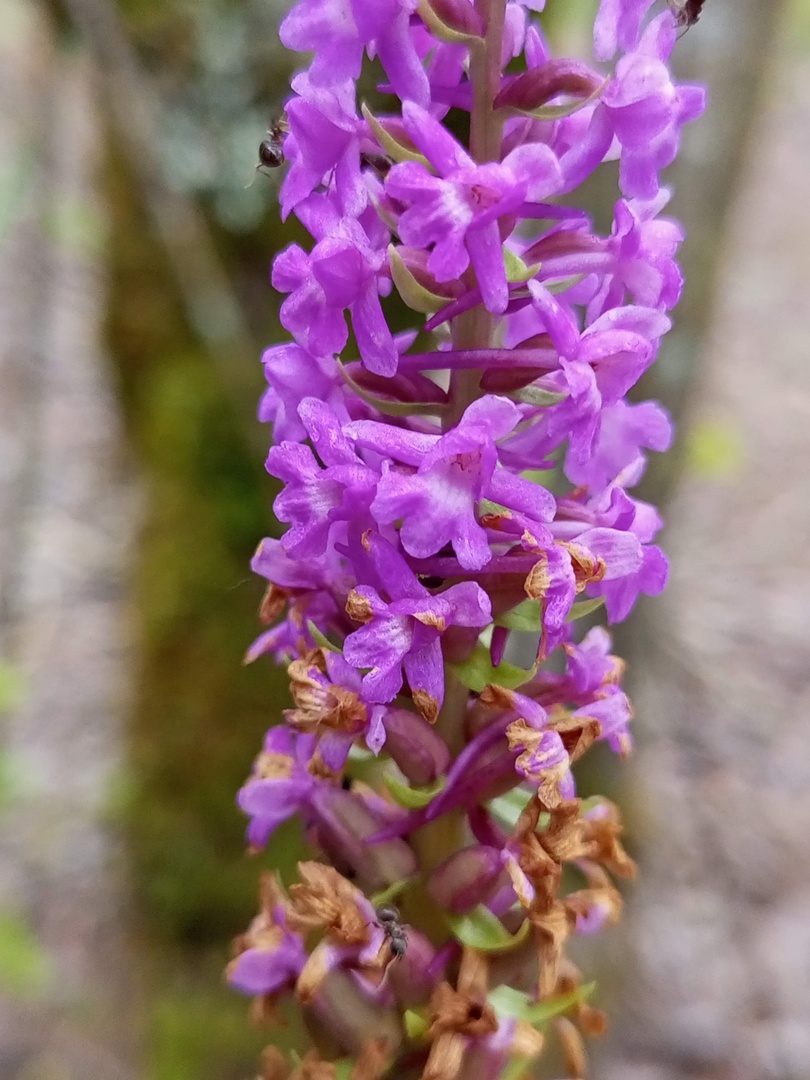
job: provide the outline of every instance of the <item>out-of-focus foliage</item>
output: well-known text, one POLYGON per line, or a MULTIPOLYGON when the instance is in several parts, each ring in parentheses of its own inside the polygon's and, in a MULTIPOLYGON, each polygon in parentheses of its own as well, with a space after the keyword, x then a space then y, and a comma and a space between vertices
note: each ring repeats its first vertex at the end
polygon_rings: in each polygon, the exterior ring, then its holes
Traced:
POLYGON ((51 981, 52 973, 48 958, 23 917, 9 911, 0 911, 0 992, 16 1000, 35 1000, 45 993, 51 981))
MULTIPOLYGON (((131 842, 146 954, 144 1039, 149 1080, 233 1080, 251 1073, 266 1033, 251 1035, 244 1003, 221 983, 230 938, 243 927, 254 909, 259 862, 245 857, 242 820, 234 799, 265 731, 286 703, 282 674, 268 663, 245 669, 241 657, 258 627, 257 610, 263 584, 251 575, 248 561, 259 539, 272 530, 272 488, 246 433, 256 424, 255 414, 235 415, 221 371, 189 330, 168 263, 147 217, 144 201, 122 156, 112 153, 107 187, 111 202, 113 279, 109 328, 130 434, 147 485, 145 519, 134 597, 141 651, 124 813, 131 842)), ((278 336, 266 270, 278 242, 271 224, 274 187, 264 178, 245 193, 268 113, 288 70, 274 73, 275 18, 269 5, 187 4, 126 4, 131 36, 169 104, 161 138, 171 184, 204 207, 225 269, 237 290, 255 340, 255 401, 262 391, 261 347, 278 336)), ((301 852, 300 840, 288 829, 264 859, 290 866, 301 852)))
POLYGON ((122 0, 119 6, 126 13, 128 25, 163 102, 159 150, 168 184, 175 190, 189 196, 202 198, 224 229, 243 234, 256 229, 267 209, 268 178, 252 185, 258 143, 286 93, 293 59, 278 47, 277 32, 280 15, 288 4, 272 0, 201 0, 197 3, 175 0, 157 5, 146 0, 122 0))

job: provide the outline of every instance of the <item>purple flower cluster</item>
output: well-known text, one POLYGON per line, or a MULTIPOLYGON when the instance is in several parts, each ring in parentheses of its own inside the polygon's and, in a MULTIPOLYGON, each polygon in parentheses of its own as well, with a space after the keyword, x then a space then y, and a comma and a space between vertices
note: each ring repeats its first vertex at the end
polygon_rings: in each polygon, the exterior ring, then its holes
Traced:
POLYGON ((263 358, 268 386, 259 415, 274 427, 266 469, 284 485, 274 507, 287 532, 261 544, 252 566, 269 582, 261 613, 267 628, 248 653, 288 663, 294 706, 271 732, 239 797, 253 847, 263 846, 279 823, 297 814, 324 860, 287 898, 277 887, 231 968, 233 984, 267 1001, 290 989, 368 1076, 397 1075, 396 1062, 422 1063, 424 1080, 499 1076, 511 1060, 537 1056, 543 1042, 531 1018, 565 1010, 563 1046, 600 1027, 563 947, 569 933, 595 931, 620 910, 611 874, 630 874, 616 809, 603 800, 578 799, 572 765, 596 740, 627 753, 631 711, 605 629, 576 634, 576 620, 603 605, 610 623, 625 619, 641 593, 658 594, 666 584, 667 560, 654 542, 662 522, 655 508, 632 497, 650 450, 665 451, 671 441, 671 421, 656 402, 629 403, 627 395, 655 359, 683 284, 675 257, 683 232, 663 211, 670 195, 659 174, 676 156, 682 125, 703 111, 703 90, 674 84, 668 66, 678 24, 670 9, 649 17, 651 0, 601 0, 593 45, 600 67, 552 56, 537 17, 545 0, 299 0, 281 25, 285 46, 315 53, 310 69, 294 78, 286 111, 281 211, 295 214, 314 239, 308 251, 294 243, 277 256, 271 277, 291 341, 268 349, 263 358), (572 195, 603 162, 619 160, 619 194, 610 235, 601 235, 572 195), (356 85, 365 55, 380 62, 385 113, 358 106, 356 85), (373 905, 396 894, 409 946, 394 951, 373 905), (496 957, 521 949, 524 975, 507 1003, 496 957), (386 313, 410 313, 410 332, 394 334, 386 313), (584 887, 562 887, 563 865, 574 867, 584 887))

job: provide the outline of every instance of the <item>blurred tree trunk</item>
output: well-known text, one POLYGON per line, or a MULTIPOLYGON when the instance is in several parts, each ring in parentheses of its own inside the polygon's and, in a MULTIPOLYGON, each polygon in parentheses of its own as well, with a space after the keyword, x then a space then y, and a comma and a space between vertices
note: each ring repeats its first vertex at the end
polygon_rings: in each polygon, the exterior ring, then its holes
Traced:
MULTIPOLYGON (((810 635, 810 570, 796 553, 810 532, 810 370, 806 362, 806 298, 810 282, 808 178, 810 113, 810 56, 800 54, 778 30, 785 7, 772 1, 708 0, 701 23, 684 39, 710 88, 713 107, 692 133, 677 181, 689 234, 685 259, 689 283, 671 348, 644 391, 667 402, 692 429, 690 467, 681 473, 667 515, 672 524, 664 540, 674 566, 668 597, 643 608, 629 644, 640 742, 634 768, 631 821, 639 843, 643 876, 631 895, 623 936, 610 943, 610 963, 621 971, 614 1031, 593 1069, 601 1080, 798 1080, 810 1070, 810 756, 810 676, 806 657, 810 635)), ((653 499, 672 488, 673 466, 654 472, 653 499)))
MULTIPOLYGON (((662 351, 662 362, 655 365, 642 384, 643 395, 661 399, 678 419, 696 393, 703 356, 702 346, 715 306, 716 292, 724 284, 718 270, 728 235, 728 218, 751 159, 757 154, 760 129, 755 126, 779 65, 778 32, 789 10, 784 0, 706 0, 700 21, 680 39, 673 58, 678 79, 707 85, 709 102, 704 117, 686 128, 682 150, 676 166, 664 177, 676 189, 670 211, 686 225, 687 237, 681 259, 686 278, 682 300, 675 313, 674 327, 662 351)), ((659 499, 666 496, 681 471, 678 455, 652 456, 647 490, 659 499)))
POLYGON ((7 694, 0 736, 4 785, 0 825, 0 1076, 18 1080, 129 1080, 133 1075, 134 1037, 137 1021, 127 943, 128 911, 118 842, 108 816, 122 778, 122 732, 131 656, 125 628, 127 582, 137 529, 137 499, 123 463, 123 432, 100 338, 105 301, 104 212, 98 189, 99 121, 86 54, 61 51, 42 9, 23 0, 0 0, 0 71, 4 233, 0 250, 0 508, 0 637, 7 694), (9 687, 15 676, 22 684, 16 700, 10 700, 9 687))

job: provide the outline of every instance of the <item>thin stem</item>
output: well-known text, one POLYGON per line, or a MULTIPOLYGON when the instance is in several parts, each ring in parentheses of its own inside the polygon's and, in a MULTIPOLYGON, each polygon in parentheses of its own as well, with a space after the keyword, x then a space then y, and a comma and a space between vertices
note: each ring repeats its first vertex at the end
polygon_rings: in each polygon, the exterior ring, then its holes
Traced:
MULTIPOLYGON (((465 845, 465 816, 462 810, 454 810, 443 815, 414 832, 410 837, 410 841, 419 859, 423 876, 427 877, 435 868, 465 845)), ((445 665, 445 699, 436 724, 436 730, 444 738, 454 758, 463 750, 465 742, 464 722, 469 698, 469 691, 457 678, 450 667, 445 665)), ((412 918, 426 930, 431 938, 430 927, 436 932, 434 909, 426 893, 414 895, 411 907, 406 909, 412 918)))
MULTIPOLYGON (((470 128, 470 152, 477 162, 499 160, 502 134, 502 120, 493 107, 501 76, 501 56, 506 0, 476 0, 476 7, 487 25, 483 44, 471 51, 470 76, 473 86, 473 103, 470 128)), ((417 831, 411 838, 424 870, 428 872, 465 845, 465 820, 463 811, 453 811, 417 831)), ((436 726, 455 757, 465 746, 465 720, 470 691, 456 678, 451 665, 445 665, 445 698, 436 726)), ((492 347, 495 319, 481 304, 453 320, 453 345, 455 350, 486 350, 492 347)), ((449 407, 444 419, 445 430, 455 426, 467 407, 481 395, 481 368, 458 368, 451 374, 449 407)), ((414 918, 424 915, 421 902, 416 901, 414 918)), ((478 285, 471 268, 468 274, 470 289, 478 285)))
POLYGON ((483 46, 473 50, 470 59, 470 75, 473 86, 473 102, 470 131, 470 153, 477 162, 499 160, 502 129, 502 116, 494 110, 493 104, 499 90, 501 71, 501 56, 506 5, 506 0, 476 0, 476 9, 487 25, 483 46))
MULTIPOLYGON (((470 57, 470 77, 472 82, 473 100, 470 124, 470 154, 479 163, 500 159, 503 117, 492 107, 499 88, 501 69, 501 57, 506 0, 476 0, 476 9, 484 21, 486 32, 482 44, 472 49, 470 57)), ((453 343, 455 350, 491 348, 495 321, 493 317, 483 306, 479 305, 455 319, 453 327, 453 343)), ((450 385, 450 407, 445 418, 445 429, 454 427, 466 409, 480 394, 480 371, 473 369, 453 372, 450 385)), ((471 269, 469 273, 471 288, 477 284, 471 269)))

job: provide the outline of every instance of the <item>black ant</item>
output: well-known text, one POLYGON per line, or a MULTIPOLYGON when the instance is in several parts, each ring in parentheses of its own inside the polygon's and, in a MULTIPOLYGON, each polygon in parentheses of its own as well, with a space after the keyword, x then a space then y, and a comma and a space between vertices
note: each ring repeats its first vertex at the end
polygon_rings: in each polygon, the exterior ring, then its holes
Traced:
MULTIPOLYGON (((279 118, 272 121, 267 132, 267 137, 260 143, 258 153, 259 160, 255 167, 255 172, 271 169, 276 169, 283 165, 286 159, 284 154, 283 141, 285 133, 289 130, 286 119, 279 118)), ((250 188, 256 176, 254 172, 254 177, 245 187, 250 188)))
POLYGON ((288 129, 286 120, 280 118, 272 121, 267 133, 267 137, 260 144, 258 153, 259 161, 256 167, 257 171, 263 168, 274 169, 284 164, 285 158, 283 147, 283 136, 288 129))
POLYGON ((684 33, 692 26, 696 24, 699 20, 705 0, 667 0, 667 4, 675 16, 678 27, 682 29, 684 33))
POLYGON ((402 957, 406 953, 408 942, 407 934, 401 922, 399 909, 393 905, 379 907, 376 912, 378 920, 377 925, 382 929, 390 950, 392 961, 402 957))

